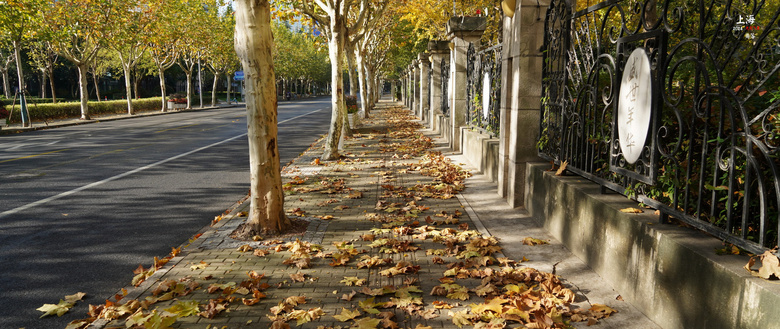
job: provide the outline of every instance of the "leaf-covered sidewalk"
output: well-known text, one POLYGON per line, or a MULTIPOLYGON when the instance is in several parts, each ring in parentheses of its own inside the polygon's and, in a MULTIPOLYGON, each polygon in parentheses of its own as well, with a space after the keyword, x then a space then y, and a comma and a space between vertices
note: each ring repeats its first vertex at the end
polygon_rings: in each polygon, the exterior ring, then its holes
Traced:
MULTIPOLYGON (((256 237, 256 241, 231 240, 230 233, 242 222, 247 203, 216 219, 214 224, 167 258, 156 260, 151 269, 138 267, 133 288, 125 289, 105 305, 90 306, 90 318, 71 324, 72 328, 92 327, 121 328, 135 327, 150 328, 443 328, 470 327, 481 328, 565 328, 574 323, 595 324, 607 317, 621 317, 611 306, 593 303, 586 307, 570 307, 578 295, 557 276, 525 266, 526 258, 510 259, 503 255, 501 243, 494 237, 480 233, 456 195, 463 190, 468 173, 433 149, 434 142, 420 132, 421 127, 408 112, 394 103, 380 102, 380 106, 344 144, 345 158, 336 162, 318 162, 321 142, 311 148, 284 170, 285 205, 291 218, 308 224, 306 232, 278 237, 256 237)), ((522 242, 533 246, 547 241, 529 237, 522 242)))

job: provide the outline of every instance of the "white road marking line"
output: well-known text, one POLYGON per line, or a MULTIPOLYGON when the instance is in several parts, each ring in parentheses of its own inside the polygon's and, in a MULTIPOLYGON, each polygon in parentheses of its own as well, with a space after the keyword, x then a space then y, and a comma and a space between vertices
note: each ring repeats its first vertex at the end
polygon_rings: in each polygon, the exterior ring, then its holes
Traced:
POLYGON ((28 209, 48 203, 74 194, 118 179, 146 170, 174 160, 181 158, 206 149, 238 139, 247 135, 248 134, 244 133, 203 147, 180 154, 151 164, 131 170, 126 172, 103 180, 88 184, 78 188, 68 191, 31 203, 0 213, 0 218, 15 214, 28 209))
POLYGON ((313 111, 291 118, 278 122, 277 125, 282 124, 295 119, 305 116, 321 111, 323 109, 320 109, 313 111))
MULTIPOLYGON (((118 175, 107 178, 103 180, 88 184, 78 188, 68 191, 31 203, 12 209, 0 213, 0 219, 10 215, 63 198, 88 189, 140 172, 160 165, 198 152, 215 146, 229 142, 247 135, 247 133, 244 133, 200 148, 177 155, 148 165, 134 169, 118 175)), ((320 111, 321 109, 278 122, 280 124, 320 111)))

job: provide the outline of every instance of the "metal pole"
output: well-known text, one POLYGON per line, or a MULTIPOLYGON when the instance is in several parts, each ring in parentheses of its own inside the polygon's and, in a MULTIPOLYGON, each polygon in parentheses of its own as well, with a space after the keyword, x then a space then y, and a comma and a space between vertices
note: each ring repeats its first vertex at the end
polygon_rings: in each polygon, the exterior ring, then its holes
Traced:
POLYGON ((20 92, 20 107, 22 122, 23 127, 30 127, 31 125, 27 106, 26 99, 24 93, 25 92, 20 92))

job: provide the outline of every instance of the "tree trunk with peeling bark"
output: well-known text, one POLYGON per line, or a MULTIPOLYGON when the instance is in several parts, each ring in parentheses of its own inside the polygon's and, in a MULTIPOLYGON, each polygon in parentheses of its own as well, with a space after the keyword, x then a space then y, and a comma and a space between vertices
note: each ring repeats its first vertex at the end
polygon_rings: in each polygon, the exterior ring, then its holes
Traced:
POLYGON ((80 100, 81 115, 80 120, 90 120, 91 118, 89 113, 88 102, 87 77, 88 71, 87 64, 83 62, 80 62, 76 64, 78 71, 79 80, 80 100))
POLYGON ((212 107, 216 106, 217 102, 216 90, 217 90, 219 74, 218 73, 214 73, 214 77, 213 82, 211 100, 211 105, 212 107))
POLYGON ((48 70, 50 89, 51 87, 52 103, 57 103, 56 92, 54 82, 53 72, 53 68, 49 68, 48 70))
POLYGON ((356 61, 359 78, 359 83, 360 101, 364 119, 369 117, 371 107, 369 104, 369 97, 367 85, 367 79, 364 62, 364 58, 359 49, 355 54, 356 61))
POLYGON ((166 112, 167 110, 166 88, 165 81, 165 74, 164 76, 165 69, 162 67, 158 65, 158 73, 160 86, 162 102, 161 103, 161 112, 166 112))
POLYGON ((246 224, 240 234, 249 237, 259 233, 280 233, 289 227, 290 223, 283 210, 283 196, 280 172, 280 162, 277 144, 277 106, 276 89, 272 57, 273 41, 270 22, 270 5, 268 0, 238 0, 234 2, 236 6, 236 20, 235 49, 241 61, 245 75, 245 84, 251 179, 250 198, 251 202, 250 211, 246 224))
POLYGON ((331 73, 332 77, 332 115, 330 129, 325 145, 325 148, 321 160, 334 160, 340 158, 339 149, 339 144, 344 128, 344 121, 346 120, 347 110, 344 101, 344 90, 342 73, 343 69, 342 61, 345 42, 345 22, 341 19, 331 19, 330 24, 329 55, 332 67, 331 73))
POLYGON ((131 72, 130 68, 127 64, 123 63, 124 79, 126 90, 126 95, 127 115, 134 115, 134 111, 132 105, 132 91, 131 76, 131 72))

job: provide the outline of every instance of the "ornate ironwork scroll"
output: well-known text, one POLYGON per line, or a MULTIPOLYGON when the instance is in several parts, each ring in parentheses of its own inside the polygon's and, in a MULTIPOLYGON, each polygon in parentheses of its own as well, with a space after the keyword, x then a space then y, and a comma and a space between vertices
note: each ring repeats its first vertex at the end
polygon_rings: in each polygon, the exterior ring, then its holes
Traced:
POLYGON ((546 13, 541 134, 538 148, 542 157, 558 162, 567 161, 570 170, 660 210, 664 216, 671 216, 754 253, 777 246, 780 235, 780 41, 780 2, 757 0, 711 2, 674 0, 609 0, 572 13, 565 1, 554 0, 546 13), (619 145, 616 116, 622 76, 627 56, 635 49, 643 49, 650 59, 653 100, 651 125, 639 159, 633 164, 627 163, 619 145))

